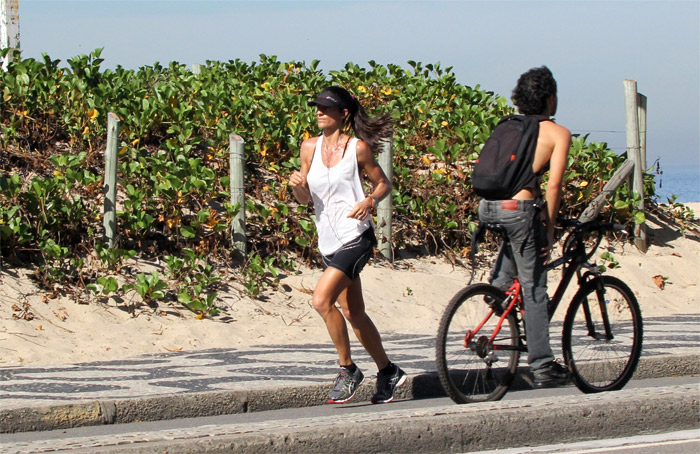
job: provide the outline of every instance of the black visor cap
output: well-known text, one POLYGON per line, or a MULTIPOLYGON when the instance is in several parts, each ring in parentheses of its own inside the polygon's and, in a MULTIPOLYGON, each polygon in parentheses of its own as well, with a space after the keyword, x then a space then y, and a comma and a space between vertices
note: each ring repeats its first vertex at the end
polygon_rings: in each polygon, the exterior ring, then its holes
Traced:
POLYGON ((313 100, 308 102, 308 106, 313 106, 336 107, 343 108, 344 105, 339 96, 329 90, 324 90, 313 100))

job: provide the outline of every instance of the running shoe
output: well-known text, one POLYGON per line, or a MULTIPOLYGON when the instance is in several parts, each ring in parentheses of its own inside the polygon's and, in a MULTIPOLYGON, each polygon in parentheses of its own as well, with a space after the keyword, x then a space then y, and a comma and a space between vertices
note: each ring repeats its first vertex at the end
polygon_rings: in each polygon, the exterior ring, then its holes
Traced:
POLYGON ((341 404, 350 401, 354 396, 356 391, 362 383, 364 379, 364 376, 358 366, 354 373, 350 373, 348 369, 341 367, 339 372, 335 380, 335 384, 333 389, 330 393, 328 399, 328 403, 335 404, 341 404))
POLYGON ((393 365, 393 371, 387 375, 380 372, 377 375, 377 391, 371 400, 371 404, 384 403, 388 403, 394 400, 395 390, 405 382, 407 378, 407 374, 401 369, 397 365, 393 365))

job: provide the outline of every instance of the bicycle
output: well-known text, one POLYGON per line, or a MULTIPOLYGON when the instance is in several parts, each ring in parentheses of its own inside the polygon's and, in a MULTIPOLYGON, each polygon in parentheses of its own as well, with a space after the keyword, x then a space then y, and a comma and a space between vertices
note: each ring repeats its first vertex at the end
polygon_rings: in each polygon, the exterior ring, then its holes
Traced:
MULTIPOLYGON (((562 348, 565 363, 573 376, 576 386, 585 393, 619 390, 630 380, 636 368, 642 348, 642 318, 638 303, 631 289, 618 278, 603 275, 596 265, 589 262, 606 232, 625 230, 625 226, 611 223, 581 222, 574 220, 560 220, 560 226, 570 230, 564 242, 562 256, 546 265, 548 271, 563 265, 563 276, 553 296, 548 303, 548 315, 551 320, 573 278, 577 276, 579 289, 572 298, 565 316, 562 333, 562 348)), ((516 277, 511 287, 506 292, 492 285, 482 283, 467 286, 452 298, 445 310, 440 323, 436 346, 436 363, 440 382, 450 398, 458 404, 499 400, 505 395, 517 374, 520 353, 527 351, 523 317, 523 303, 520 285, 516 277)), ((496 223, 485 228, 501 234, 506 242, 505 233, 496 223)))

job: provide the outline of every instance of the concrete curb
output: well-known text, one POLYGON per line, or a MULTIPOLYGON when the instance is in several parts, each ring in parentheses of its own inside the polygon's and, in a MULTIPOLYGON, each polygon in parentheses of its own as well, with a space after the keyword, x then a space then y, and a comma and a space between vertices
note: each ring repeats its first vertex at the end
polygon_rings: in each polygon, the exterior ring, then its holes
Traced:
MULTIPOLYGON (((0 410, 0 433, 8 433, 51 430, 107 424, 115 424, 231 414, 321 405, 326 404, 328 385, 312 385, 304 387, 281 387, 258 390, 228 391, 168 395, 144 398, 80 402, 73 404, 23 408, 19 409, 0 410)), ((641 358, 635 374, 636 379, 694 375, 700 374, 700 355, 641 358)), ((402 386, 397 393, 398 399, 415 399, 445 396, 435 372, 410 377, 406 385, 402 386)), ((374 389, 374 383, 369 379, 354 398, 358 401, 369 401, 374 389)))
POLYGON ((700 423, 700 403, 697 386, 686 385, 629 390, 585 396, 553 397, 506 402, 442 407, 418 410, 384 411, 370 414, 339 416, 335 418, 306 418, 246 424, 235 424, 204 428, 197 433, 179 434, 150 434, 149 438, 101 439, 101 452, 149 453, 156 452, 201 453, 250 453, 341 452, 350 448, 354 452, 432 452, 436 453, 461 452, 523 446, 536 446, 545 441, 564 443, 593 439, 609 438, 697 428, 700 423))

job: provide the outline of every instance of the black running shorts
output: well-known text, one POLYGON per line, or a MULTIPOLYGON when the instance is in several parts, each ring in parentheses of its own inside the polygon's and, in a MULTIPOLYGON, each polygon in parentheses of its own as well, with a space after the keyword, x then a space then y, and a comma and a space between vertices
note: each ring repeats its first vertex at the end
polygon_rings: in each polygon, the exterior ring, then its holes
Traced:
POLYGON ((371 227, 362 233, 362 235, 344 245, 332 255, 322 256, 325 267, 332 267, 341 271, 352 280, 356 279, 368 261, 373 252, 373 248, 377 245, 377 240, 373 228, 371 227))

